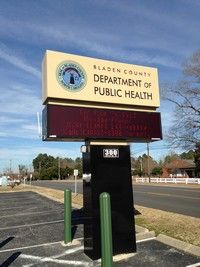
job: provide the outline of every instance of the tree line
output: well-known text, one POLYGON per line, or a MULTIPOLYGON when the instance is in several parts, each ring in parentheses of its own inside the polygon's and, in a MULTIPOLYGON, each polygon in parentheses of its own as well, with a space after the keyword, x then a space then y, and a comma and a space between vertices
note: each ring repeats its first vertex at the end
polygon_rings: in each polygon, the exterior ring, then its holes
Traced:
MULTIPOLYGON (((37 157, 33 159, 33 170, 34 168, 33 177, 35 179, 48 180, 55 179, 68 179, 73 178, 74 169, 78 169, 79 174, 79 178, 82 178, 82 160, 79 156, 75 159, 54 157, 50 155, 40 153, 37 157)), ((150 156, 149 157, 145 154, 141 155, 143 156, 135 157, 131 156, 131 161, 132 175, 143 177, 148 176, 148 172, 152 176, 161 176, 163 168, 166 164, 170 163, 177 159, 182 159, 191 160, 195 162, 196 166, 196 173, 200 172, 200 146, 198 149, 192 150, 187 151, 180 154, 172 153, 167 155, 161 160, 157 161, 150 156)), ((19 165, 19 170, 21 175, 27 174, 25 166, 26 165, 19 165)))
POLYGON ((33 176, 34 174, 34 179, 40 179, 44 180, 51 179, 68 179, 73 177, 74 169, 78 169, 79 177, 82 177, 82 160, 79 156, 74 160, 70 158, 66 158, 54 157, 50 155, 40 153, 37 157, 33 159, 33 163, 32 161, 34 171, 33 176))
POLYGON ((195 162, 196 168, 195 172, 200 174, 200 146, 195 149, 196 150, 191 150, 181 153, 182 154, 173 153, 166 155, 163 159, 158 161, 154 160, 150 155, 149 157, 145 154, 136 158, 132 157, 131 158, 132 174, 141 177, 148 177, 148 173, 152 176, 161 176, 163 172, 163 167, 164 167, 168 164, 176 160, 191 160, 195 162))

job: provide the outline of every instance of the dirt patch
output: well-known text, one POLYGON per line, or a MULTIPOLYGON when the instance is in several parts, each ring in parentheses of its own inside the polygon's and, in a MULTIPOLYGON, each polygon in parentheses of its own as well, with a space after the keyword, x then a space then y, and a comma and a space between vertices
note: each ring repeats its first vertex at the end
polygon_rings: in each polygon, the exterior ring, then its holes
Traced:
MULTIPOLYGON (((64 191, 53 189, 47 188, 36 186, 26 186, 27 189, 40 194, 44 196, 59 202, 64 203, 64 191)), ((81 194, 78 194, 72 193, 72 202, 73 204, 80 205, 82 208, 83 202, 83 198, 81 194)))
MULTIPOLYGON (((162 233, 197 246, 200 246, 200 219, 183 215, 180 215, 175 213, 167 212, 155 209, 143 207, 141 206, 135 205, 135 209, 137 210, 137 215, 135 216, 136 224, 142 226, 151 230, 155 231, 156 235, 162 233)), ((0 188, 0 192, 7 192, 28 191, 26 190, 32 191, 59 202, 64 203, 64 191, 35 186, 23 185, 19 185, 12 189, 9 187, 4 187, 4 189, 0 188)), ((83 204, 83 196, 80 194, 75 195, 73 192, 72 197, 72 203, 79 205, 81 208, 83 204)))
MULTIPOLYGON (((0 187, 0 193, 8 193, 26 191, 30 191, 38 193, 55 201, 57 201, 63 203, 64 203, 64 191, 47 188, 37 186, 23 185, 18 185, 20 186, 16 186, 13 188, 9 187, 11 186, 4 187, 0 187)), ((81 194, 74 195, 76 194, 72 193, 72 203, 75 204, 82 206, 83 204, 83 198, 81 194)))
POLYGON ((20 185, 16 185, 12 188, 11 186, 0 186, 0 193, 8 192, 8 193, 12 192, 25 191, 23 190, 27 191, 26 186, 25 186, 21 184, 20 185))

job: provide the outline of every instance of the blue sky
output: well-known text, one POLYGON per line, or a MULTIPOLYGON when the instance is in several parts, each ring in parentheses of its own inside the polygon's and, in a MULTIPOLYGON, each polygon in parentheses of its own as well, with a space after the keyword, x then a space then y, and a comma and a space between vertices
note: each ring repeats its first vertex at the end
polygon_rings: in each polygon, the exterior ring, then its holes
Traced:
MULTIPOLYGON (((75 158, 80 155, 80 149, 81 143, 42 142, 38 137, 36 113, 42 111, 41 90, 41 63, 46 49, 92 57, 154 67, 158 68, 160 85, 165 82, 175 82, 182 77, 181 69, 183 60, 200 47, 200 37, 198 33, 200 26, 200 0, 194 0, 106 0, 36 0, 32 1, 22 0, 0 0, 0 7, 0 125, 0 172, 11 165, 14 170, 20 163, 30 166, 33 158, 39 153, 46 153, 54 156, 69 157, 75 158)), ((161 100, 161 107, 163 130, 164 134, 171 124, 173 107, 161 100)), ((157 160, 168 152, 165 140, 150 145, 150 152, 157 160)), ((146 144, 132 144, 132 154, 137 156, 146 152, 146 144)))

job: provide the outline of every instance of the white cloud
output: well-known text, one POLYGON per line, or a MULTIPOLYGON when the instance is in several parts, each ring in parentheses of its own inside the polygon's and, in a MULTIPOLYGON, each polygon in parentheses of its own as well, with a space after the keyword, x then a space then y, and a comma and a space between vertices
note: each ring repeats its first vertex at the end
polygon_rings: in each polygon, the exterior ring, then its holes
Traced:
POLYGON ((135 50, 133 51, 128 51, 125 49, 114 49, 111 47, 103 45, 96 44, 94 41, 92 45, 89 42, 85 41, 84 44, 88 49, 92 50, 98 54, 111 57, 113 58, 117 58, 120 60, 125 61, 123 60, 128 60, 128 62, 142 62, 148 64, 153 64, 157 65, 158 64, 164 66, 176 68, 180 68, 180 64, 173 59, 172 57, 168 56, 159 55, 151 56, 144 52, 139 52, 135 50))
POLYGON ((16 56, 13 52, 14 51, 9 50, 1 41, 0 44, 0 59, 2 59, 14 66, 32 75, 33 75, 39 79, 41 78, 41 73, 35 68, 31 66, 22 59, 16 56))
POLYGON ((35 132, 38 131, 38 127, 37 124, 29 124, 27 125, 23 125, 22 128, 26 130, 30 130, 35 132))
MULTIPOLYGON (((147 25, 139 24, 138 27, 127 27, 123 28, 123 24, 118 26, 120 35, 118 35, 118 32, 112 31, 112 27, 102 21, 103 24, 101 28, 97 23, 92 24, 87 22, 89 20, 84 20, 79 17, 74 23, 70 25, 70 30, 66 30, 64 25, 70 23, 68 18, 63 25, 61 21, 55 23, 49 22, 49 25, 42 24, 36 21, 32 24, 27 22, 23 27, 26 38, 31 34, 31 41, 37 43, 39 38, 46 47, 50 44, 59 44, 64 47, 69 46, 75 47, 87 52, 92 52, 103 57, 108 57, 130 62, 140 61, 149 64, 158 64, 170 67, 178 67, 179 63, 175 61, 174 56, 167 56, 159 55, 150 56, 146 53, 137 51, 137 47, 144 48, 160 49, 169 51, 174 55, 174 47, 178 40, 176 40, 176 35, 170 35, 165 37, 171 42, 167 42, 162 38, 158 38, 157 30, 152 34, 153 29, 149 32, 147 25), (125 46, 128 45, 129 49, 125 46)), ((21 36, 21 27, 15 27, 15 23, 7 22, 7 26, 14 33, 18 32, 19 36, 21 36)), ((125 8, 125 12, 129 14, 131 10, 125 8)), ((179 45, 179 49, 175 51, 177 54, 181 50, 179 45)), ((120 5, 119 3, 115 6, 119 9, 120 5)), ((150 15, 146 10, 145 16, 150 15)), ((124 3, 122 7, 125 7, 124 3)), ((134 12, 136 12, 134 8, 134 12)), ((132 10, 131 15, 132 17, 132 10)))
MULTIPOLYGON (((177 55, 184 57, 199 47, 199 37, 196 33, 196 31, 199 27, 199 17, 198 12, 194 13, 196 9, 190 5, 191 0, 186 1, 182 0, 174 1, 169 11, 167 1, 165 9, 165 4, 161 2, 157 4, 146 1, 148 3, 141 3, 141 1, 120 1, 110 0, 108 5, 107 0, 103 0, 96 3, 97 7, 106 8, 110 11, 113 16, 109 23, 110 27, 106 25, 107 30, 109 28, 111 36, 119 34, 120 38, 117 43, 121 45, 122 43, 130 45, 133 43, 132 48, 140 48, 159 50, 165 53, 166 51, 173 55, 177 55), (119 16, 119 20, 113 19, 119 16), (113 31, 112 28, 118 29, 113 31)), ((90 30, 90 32, 99 32, 90 30)))
MULTIPOLYGON (((49 1, 49 9, 42 3, 38 6, 33 6, 33 13, 30 12, 29 20, 22 16, 13 16, 12 20, 4 15, 1 16, 0 21, 1 26, 0 31, 2 35, 11 38, 13 35, 16 40, 22 40, 26 44, 31 43, 38 44, 38 41, 45 47, 57 44, 60 45, 66 49, 70 46, 82 48, 82 50, 95 51, 98 53, 99 46, 104 46, 104 51, 109 50, 110 57, 115 57, 117 51, 119 57, 121 50, 126 52, 124 60, 129 60, 129 55, 125 45, 129 45, 131 49, 144 48, 170 52, 173 55, 177 54, 184 56, 194 49, 195 45, 199 41, 193 42, 191 37, 196 36, 196 30, 199 26, 199 19, 196 14, 193 15, 194 8, 190 5, 189 1, 179 1, 183 4, 179 5, 178 1, 173 2, 170 13, 163 3, 159 4, 143 3, 139 1, 105 1, 86 1, 85 6, 86 10, 90 5, 91 14, 82 10, 77 9, 75 1, 70 3, 63 1, 62 5, 55 5, 53 1, 49 1), (104 13, 108 14, 110 10, 110 14, 109 18, 103 15, 104 13), (191 40, 190 45, 184 45, 189 40, 191 40), (98 16, 92 15, 98 12, 98 16)), ((153 62, 163 64, 163 57, 152 58, 153 62)), ((164 61, 164 66, 170 61, 170 67, 174 60, 171 58, 164 61)), ((14 13, 14 8, 9 6, 9 10, 14 13)), ((148 63, 152 60, 148 58, 148 63)), ((18 11, 19 13, 24 11, 18 11)))
POLYGON ((17 83, 14 83, 12 80, 10 86, 9 83, 11 81, 8 81, 6 86, 2 85, 4 89, 3 93, 1 94, 0 103, 0 113, 2 114, 0 117, 0 136, 5 139, 4 142, 10 138, 34 139, 34 140, 38 139, 37 118, 37 112, 41 112, 42 102, 40 98, 36 94, 36 89, 35 91, 29 86, 17 83))
POLYGON ((35 140, 39 138, 36 130, 26 129, 26 126, 18 125, 13 126, 15 127, 8 127, 10 128, 5 127, 0 133, 0 136, 5 138, 6 139, 20 138, 23 139, 33 139, 35 140))
MULTIPOLYGON (((171 67, 176 68, 180 68, 180 64, 172 56, 160 55, 156 54, 153 56, 147 53, 139 51, 133 46, 131 49, 127 49, 125 46, 127 36, 123 42, 116 36, 111 33, 110 34, 109 42, 107 41, 107 37, 108 33, 102 33, 92 32, 91 34, 89 30, 87 34, 80 33, 80 34, 75 31, 69 32, 69 34, 64 34, 63 30, 59 28, 46 28, 42 26, 37 27, 38 32, 39 32, 46 36, 47 39, 55 39, 56 42, 61 43, 65 43, 73 45, 84 51, 92 52, 102 57, 106 57, 114 59, 117 59, 121 61, 136 62, 140 62, 150 64, 159 64, 163 66, 171 67), (81 36, 77 40, 77 34, 81 36)), ((155 50, 155 41, 152 45, 155 50)), ((147 48, 149 43, 145 41, 147 48)))
POLYGON ((14 124, 12 123, 16 124, 17 122, 17 124, 20 123, 24 123, 25 120, 21 118, 17 118, 8 116, 1 116, 0 119, 0 125, 10 124, 14 124))
POLYGON ((21 115, 25 116, 34 115, 36 116, 36 113, 41 110, 42 102, 40 98, 35 95, 36 92, 31 91, 27 90, 21 90, 10 87, 6 88, 4 88, 4 92, 1 96, 0 101, 0 112, 10 114, 15 114, 15 116, 19 116, 21 115))

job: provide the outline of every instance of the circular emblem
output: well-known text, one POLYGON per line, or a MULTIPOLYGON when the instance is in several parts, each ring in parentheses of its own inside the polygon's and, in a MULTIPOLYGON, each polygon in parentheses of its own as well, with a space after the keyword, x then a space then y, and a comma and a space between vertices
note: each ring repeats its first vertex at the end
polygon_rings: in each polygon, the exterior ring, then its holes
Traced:
POLYGON ((74 92, 83 89, 86 84, 86 74, 84 70, 80 65, 75 62, 69 61, 67 61, 60 64, 57 69, 57 78, 59 83, 66 89, 74 92))

